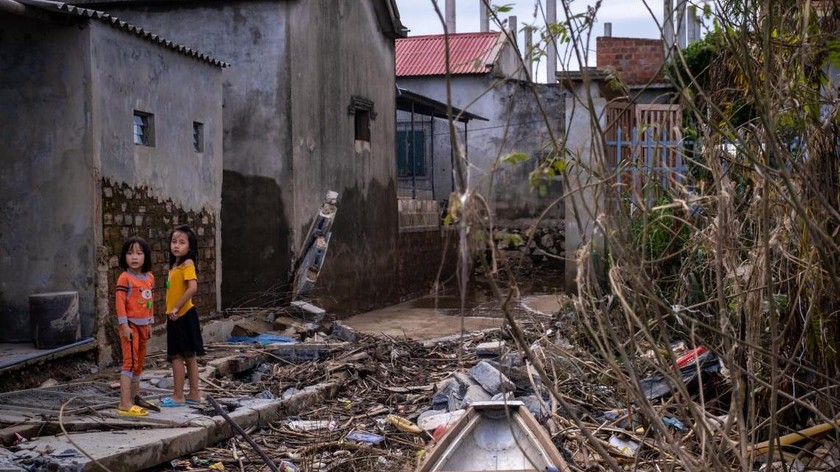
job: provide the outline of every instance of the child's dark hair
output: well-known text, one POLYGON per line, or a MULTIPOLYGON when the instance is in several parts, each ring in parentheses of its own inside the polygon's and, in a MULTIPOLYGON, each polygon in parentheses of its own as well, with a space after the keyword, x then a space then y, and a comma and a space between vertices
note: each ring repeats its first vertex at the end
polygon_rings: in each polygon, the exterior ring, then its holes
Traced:
POLYGON ((127 261, 127 254, 133 245, 138 244, 144 254, 144 261, 141 269, 143 273, 151 272, 152 262, 152 258, 151 249, 148 243, 144 239, 134 236, 129 238, 124 242, 119 259, 119 266, 124 270, 128 270, 129 267, 127 261))
POLYGON ((195 232, 187 225, 182 225, 175 227, 169 234, 168 243, 169 245, 175 232, 181 232, 187 235, 189 246, 189 250, 186 256, 179 260, 171 251, 171 245, 169 248, 169 262, 170 268, 180 264, 186 260, 191 259, 197 268, 197 238, 195 232))

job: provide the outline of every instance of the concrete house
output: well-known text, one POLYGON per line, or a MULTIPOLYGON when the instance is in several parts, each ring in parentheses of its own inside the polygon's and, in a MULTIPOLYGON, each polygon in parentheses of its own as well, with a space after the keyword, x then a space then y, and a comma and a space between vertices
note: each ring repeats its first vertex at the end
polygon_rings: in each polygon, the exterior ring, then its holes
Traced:
MULTIPOLYGON (((98 12, 42 0, 8 1, 0 9, 0 98, 4 121, 0 131, 3 171, 0 175, 0 320, 0 342, 31 342, 29 296, 46 293, 71 292, 78 293, 78 319, 69 320, 70 344, 94 339, 101 348, 109 343, 108 333, 115 335, 112 294, 119 269, 116 262, 124 239, 130 235, 142 235, 153 247, 154 272, 158 279, 156 301, 162 303, 168 232, 176 223, 191 223, 199 234, 199 293, 195 300, 207 313, 219 310, 218 279, 222 168, 222 61, 166 40, 143 29, 98 12)), ((109 349, 101 349, 107 359, 109 349)))
POLYGON ((338 192, 337 211, 326 258, 313 294, 325 309, 348 314, 397 300, 395 280, 397 233, 396 172, 394 162, 395 120, 394 40, 404 35, 394 0, 160 1, 107 0, 103 1, 77 1, 115 14, 231 64, 223 73, 224 123, 224 162, 221 221, 223 262, 222 303, 225 308, 276 304, 284 299, 307 232, 328 191, 338 192))
MULTIPOLYGON (((545 193, 541 194, 529 188, 529 173, 552 151, 550 131, 558 141, 563 134, 564 104, 564 90, 557 84, 540 84, 528 81, 517 48, 503 31, 449 34, 452 106, 488 120, 457 125, 470 167, 471 185, 483 193, 494 208, 499 228, 520 231, 530 227, 550 202, 562 194, 560 179, 550 182, 545 193), (499 164, 499 158, 510 153, 523 153, 528 159, 514 167, 499 164)), ((399 87, 443 102, 447 100, 446 86, 445 39, 443 35, 429 35, 397 39, 397 82, 399 87)), ((430 181, 427 187, 435 189, 433 199, 440 200, 447 198, 453 189, 452 166, 448 159, 436 159, 434 167, 427 166, 425 175, 413 175, 409 172, 400 177, 404 189, 413 177, 415 186, 422 188, 422 182, 430 181)), ((538 240, 551 243, 552 249, 562 250, 563 206, 556 206, 541 223, 538 240)), ((439 135, 436 131, 434 145, 429 140, 425 147, 432 147, 437 155, 449 155, 451 150, 447 126, 442 126, 439 135)), ((408 115, 402 114, 398 120, 399 130, 404 131, 409 128, 408 115)))

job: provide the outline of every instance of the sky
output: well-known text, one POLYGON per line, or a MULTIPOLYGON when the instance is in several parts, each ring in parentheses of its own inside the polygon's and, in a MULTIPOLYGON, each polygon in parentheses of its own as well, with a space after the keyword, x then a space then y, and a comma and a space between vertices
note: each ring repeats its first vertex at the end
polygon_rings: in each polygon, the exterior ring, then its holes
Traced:
MULTIPOLYGON (((608 22, 612 23, 612 36, 619 37, 654 38, 661 37, 656 23, 662 19, 661 0, 602 0, 594 28, 590 46, 590 65, 594 66, 594 37, 604 35, 604 23, 608 22), (654 13, 657 19, 655 22, 646 3, 652 8, 659 8, 654 13)), ((430 34, 441 34, 444 30, 436 14, 431 0, 396 0, 402 22, 409 30, 409 37, 430 34)), ((545 4, 546 0, 491 0, 491 5, 509 5, 513 7, 512 11, 501 14, 503 20, 512 15, 517 17, 517 30, 526 25, 544 26, 543 13, 539 11, 535 14, 537 3, 545 4)), ((482 0, 457 0, 456 9, 456 33, 479 32, 479 5, 482 0)), ((574 9, 573 13, 585 12, 588 6, 595 6, 596 0, 578 0, 570 2, 574 9)), ((557 0, 557 20, 560 24, 566 20, 562 7, 562 0, 557 0)), ((545 64, 541 63, 537 70, 537 80, 545 83, 545 64)), ((437 0, 441 13, 445 13, 445 2, 454 0, 437 0)), ((577 62, 573 61, 566 67, 571 70, 579 69, 577 62)), ((524 39, 520 33, 519 44, 524 44, 524 39)), ((491 21, 491 30, 498 30, 491 21)), ((561 58, 558 62, 558 70, 560 67, 561 58)))

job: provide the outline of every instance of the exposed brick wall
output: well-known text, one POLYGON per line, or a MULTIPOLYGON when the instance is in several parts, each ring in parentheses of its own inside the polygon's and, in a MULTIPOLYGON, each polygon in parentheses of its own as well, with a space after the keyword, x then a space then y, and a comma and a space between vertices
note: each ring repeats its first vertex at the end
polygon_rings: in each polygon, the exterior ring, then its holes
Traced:
MULTIPOLYGON (((146 240, 152 248, 152 271, 156 279, 154 300, 156 324, 165 322, 165 291, 164 284, 168 271, 168 234, 176 225, 187 224, 196 232, 198 243, 197 272, 199 281, 197 294, 192 299, 202 317, 216 311, 216 216, 208 211, 185 211, 177 206, 170 200, 162 200, 150 194, 148 189, 130 187, 125 184, 102 180, 102 192, 103 259, 107 261, 109 319, 103 320, 106 326, 116 322, 114 299, 115 282, 122 271, 119 266, 119 255, 125 238, 136 235, 146 240)), ((112 330, 107 327, 102 331, 109 339, 116 331, 115 324, 112 330)))
POLYGON ((627 85, 642 85, 651 82, 662 82, 661 70, 664 63, 664 53, 662 40, 656 39, 628 38, 614 37, 597 37, 596 42, 596 52, 597 70, 604 71, 609 69, 616 71, 627 85))
POLYGON ((432 230, 400 230, 398 242, 398 261, 399 295, 401 301, 429 294, 438 274, 442 259, 444 263, 440 281, 450 288, 454 286, 453 276, 456 266, 456 255, 457 233, 448 229, 440 230, 436 228, 432 230), (447 242, 447 233, 449 237, 447 242))

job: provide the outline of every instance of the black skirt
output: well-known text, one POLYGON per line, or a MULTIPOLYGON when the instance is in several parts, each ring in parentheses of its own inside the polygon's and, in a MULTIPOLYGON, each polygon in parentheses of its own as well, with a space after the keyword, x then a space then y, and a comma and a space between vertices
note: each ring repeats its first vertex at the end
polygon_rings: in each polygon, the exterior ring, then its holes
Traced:
POLYGON ((185 359, 203 355, 205 354, 199 321, 196 308, 192 307, 183 315, 174 320, 167 318, 167 360, 171 362, 174 358, 181 358, 185 359))

